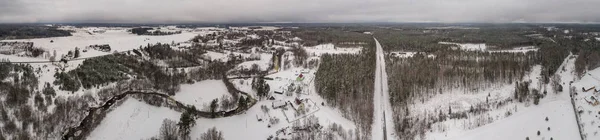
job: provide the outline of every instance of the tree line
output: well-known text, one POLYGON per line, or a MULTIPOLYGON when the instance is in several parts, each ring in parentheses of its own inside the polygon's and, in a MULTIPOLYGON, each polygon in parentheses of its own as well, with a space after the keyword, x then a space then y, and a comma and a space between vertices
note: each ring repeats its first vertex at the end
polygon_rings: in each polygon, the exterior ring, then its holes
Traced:
POLYGON ((72 35, 70 31, 63 30, 59 29, 56 27, 52 27, 36 25, 22 25, 2 24, 4 25, 0 25, 0 40, 11 39, 23 39, 40 38, 53 37, 70 36, 72 35))

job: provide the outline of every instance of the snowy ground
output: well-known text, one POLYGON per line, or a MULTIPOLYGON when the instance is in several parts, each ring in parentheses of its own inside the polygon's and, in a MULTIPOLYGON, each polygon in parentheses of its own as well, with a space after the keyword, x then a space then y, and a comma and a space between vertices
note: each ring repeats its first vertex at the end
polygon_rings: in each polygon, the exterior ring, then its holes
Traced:
POLYGON ((424 52, 406 52, 400 51, 397 51, 393 52, 388 53, 393 57, 404 58, 408 58, 412 57, 417 54, 421 54, 427 57, 428 58, 435 58, 435 55, 433 54, 428 54, 424 52))
POLYGON ((445 44, 458 45, 459 47, 459 49, 469 51, 486 51, 488 48, 485 43, 462 43, 444 42, 439 42, 439 44, 445 44))
POLYGON ((391 55, 394 56, 401 58, 408 58, 412 57, 419 52, 390 52, 391 55))
MULTIPOLYGON (((509 140, 524 139, 528 137, 532 140, 538 140, 536 139, 547 140, 551 138, 555 139, 567 139, 572 140, 579 139, 579 132, 577 128, 572 108, 569 100, 559 100, 540 104, 539 106, 534 106, 521 110, 514 115, 487 125, 471 130, 459 132, 454 129, 449 129, 447 133, 443 134, 432 135, 429 139, 435 140, 439 139, 462 140, 477 140, 481 139, 492 140, 509 140), (536 131, 540 131, 541 134, 538 136, 536 131), (550 121, 544 121, 547 116, 550 121)), ((461 121, 454 121, 455 125, 460 125, 461 121)))
MULTIPOLYGON (((234 79, 230 80, 231 84, 232 82, 236 88, 237 89, 244 92, 248 93, 254 97, 255 97, 256 93, 255 92, 252 88, 251 86, 252 80, 253 79, 249 78, 247 79, 234 79)), ((271 89, 272 91, 272 88, 271 89)))
POLYGON ((200 81, 193 84, 185 84, 181 85, 181 90, 175 94, 172 98, 176 100, 186 104, 193 105, 200 110, 204 109, 208 109, 210 102, 215 99, 219 98, 223 96, 231 96, 222 80, 203 80, 205 81, 200 81))
MULTIPOLYGON (((224 62, 228 61, 230 55, 237 56, 241 56, 242 58, 255 57, 262 58, 260 59, 265 58, 264 54, 257 53, 256 55, 251 54, 247 53, 234 52, 228 51, 219 52, 211 51, 207 51, 207 53, 203 55, 205 56, 205 57, 212 60, 216 60, 224 62)), ((268 58, 270 59, 270 54, 268 58)))
POLYGON ((518 53, 526 53, 532 51, 536 51, 539 49, 534 46, 526 46, 524 47, 517 47, 512 49, 502 50, 491 50, 488 52, 501 52, 518 53))
POLYGON ((500 52, 519 53, 525 53, 531 51, 536 51, 539 49, 534 46, 529 46, 515 47, 511 49, 495 50, 494 51, 493 46, 486 45, 485 43, 464 43, 444 42, 439 42, 439 44, 445 44, 456 45, 459 47, 455 49, 458 49, 468 51, 472 51, 491 52, 500 52))
POLYGON ((237 66, 237 69, 251 69, 253 64, 256 64, 261 72, 267 70, 272 62, 271 57, 272 59, 272 54, 264 53, 255 53, 257 54, 252 54, 252 57, 256 57, 260 58, 260 60, 248 61, 242 63, 237 66))
POLYGON ((209 59, 214 60, 222 61, 224 62, 228 60, 228 56, 227 54, 211 51, 206 51, 208 52, 204 55, 207 56, 209 59))
POLYGON ((320 56, 320 55, 328 53, 329 54, 348 53, 352 54, 353 53, 359 53, 362 49, 361 47, 355 48, 345 48, 335 47, 335 45, 333 44, 322 44, 320 45, 315 46, 311 47, 304 47, 309 55, 314 56, 320 56))
POLYGON ((281 29, 280 27, 270 26, 249 26, 251 27, 247 26, 243 26, 241 27, 230 27, 230 29, 239 30, 274 30, 281 29), (261 27, 257 29, 250 29, 255 27, 261 27))
POLYGON ((593 140, 600 139, 600 122, 600 105, 594 105, 595 100, 592 97, 598 100, 598 97, 600 97, 600 93, 593 90, 600 88, 600 79, 597 78, 600 77, 600 68, 597 68, 588 72, 578 81, 572 84, 572 86, 577 94, 575 98, 576 107, 580 117, 580 124, 582 128, 583 133, 586 140, 593 140), (595 87, 595 89, 592 89, 586 92, 581 88, 590 89, 591 87, 595 87))
MULTIPOLYGON (((477 91, 471 91, 467 89, 461 88, 445 89, 442 94, 438 94, 433 97, 429 97, 424 99, 424 102, 417 101, 411 106, 410 111, 412 113, 429 113, 436 112, 436 110, 446 110, 451 106, 453 111, 462 111, 469 110, 471 106, 474 106, 486 102, 486 96, 489 102, 501 101, 514 97, 513 91, 515 86, 513 82, 512 84, 500 84, 494 87, 490 87, 477 91)), ((524 78, 525 82, 531 80, 530 88, 539 88, 533 85, 537 85, 538 79, 540 78, 541 66, 537 65, 531 68, 533 69, 524 78)), ((496 111, 495 115, 502 115, 505 111, 496 111)), ((512 110, 512 108, 501 108, 503 109, 512 110)))
POLYGON ((126 98, 122 105, 121 105, 106 115, 106 116, 102 121, 90 134, 86 139, 93 140, 129 140, 148 139, 155 136, 158 136, 160 128, 164 119, 170 119, 178 122, 181 113, 178 112, 165 107, 158 107, 152 106, 132 98, 126 98))
MULTIPOLYGON (((525 103, 511 102, 507 105, 479 115, 469 115, 469 119, 452 119, 442 122, 436 123, 432 125, 432 131, 427 132, 425 139, 438 140, 454 139, 458 140, 485 139, 495 140, 514 139, 525 139, 527 136, 530 139, 578 139, 580 138, 573 107, 572 107, 568 90, 556 93, 551 88, 551 86, 538 84, 540 71, 541 67, 539 65, 532 68, 533 69, 525 79, 531 80, 530 89, 535 89, 548 88, 548 93, 545 97, 541 99, 539 105, 525 103), (536 131, 541 131, 539 137, 536 131), (505 115, 509 112, 513 115, 505 115), (548 121, 544 120, 548 116, 548 121)), ((514 89, 514 84, 505 84, 507 85, 494 88, 490 88, 480 92, 471 94, 463 94, 451 92, 436 96, 430 100, 422 104, 416 104, 411 110, 411 112, 434 112, 435 108, 442 108, 443 111, 451 106, 454 111, 467 110, 470 106, 483 103, 485 104, 487 96, 491 102, 512 98, 514 89)), ((568 81, 573 80, 574 58, 569 56, 563 63, 561 67, 565 67, 566 72, 559 69, 557 73, 563 82, 563 87, 568 87, 568 81)))

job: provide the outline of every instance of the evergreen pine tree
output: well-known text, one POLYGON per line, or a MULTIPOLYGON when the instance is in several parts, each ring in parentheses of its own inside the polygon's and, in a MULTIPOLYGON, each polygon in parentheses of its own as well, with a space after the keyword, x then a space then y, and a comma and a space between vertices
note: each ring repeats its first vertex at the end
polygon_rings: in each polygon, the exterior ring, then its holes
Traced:
POLYGON ((213 99, 210 105, 210 110, 213 118, 216 117, 216 109, 217 109, 219 104, 218 103, 218 99, 214 99, 214 101, 213 99))
POLYGON ((80 53, 79 48, 76 47, 75 50, 74 54, 74 58, 79 58, 80 57, 80 53))
POLYGON ((197 109, 193 106, 189 106, 187 107, 191 109, 186 110, 181 116, 178 124, 179 128, 179 134, 180 134, 182 139, 186 140, 190 139, 189 136, 191 128, 195 125, 195 120, 194 115, 192 112, 192 111, 197 109))
POLYGON ((238 101, 238 107, 242 109, 245 109, 247 107, 247 103, 246 98, 242 96, 238 101))

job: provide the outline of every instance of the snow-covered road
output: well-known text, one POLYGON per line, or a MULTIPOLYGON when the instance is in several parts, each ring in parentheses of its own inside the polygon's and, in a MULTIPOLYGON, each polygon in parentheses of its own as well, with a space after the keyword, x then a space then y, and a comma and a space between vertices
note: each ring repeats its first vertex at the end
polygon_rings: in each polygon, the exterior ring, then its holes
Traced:
POLYGON ((387 75, 385 67, 384 55, 383 50, 377 39, 374 38, 376 45, 376 65, 374 93, 374 101, 373 99, 374 107, 374 119, 372 129, 372 139, 379 140, 396 139, 395 135, 393 134, 394 130, 394 125, 392 117, 393 113, 390 105, 389 98, 388 90, 387 75))

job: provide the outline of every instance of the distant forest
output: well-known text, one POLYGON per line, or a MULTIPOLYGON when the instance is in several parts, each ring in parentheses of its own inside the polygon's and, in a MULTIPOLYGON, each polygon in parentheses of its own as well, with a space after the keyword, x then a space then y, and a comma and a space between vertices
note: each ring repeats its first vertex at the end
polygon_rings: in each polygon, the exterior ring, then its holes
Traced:
POLYGON ((356 32, 352 30, 346 30, 342 28, 338 27, 328 27, 326 28, 315 27, 311 28, 304 28, 291 30, 293 35, 302 39, 302 43, 306 46, 313 46, 326 43, 332 43, 337 45, 335 46, 344 46, 343 42, 344 43, 351 42, 359 43, 357 42, 367 43, 373 41, 373 39, 370 35, 364 34, 361 32, 356 32))
POLYGON ((61 30, 56 27, 43 26, 39 26, 35 25, 36 26, 26 25, 0 25, 0 40, 13 39, 21 39, 40 38, 51 37, 72 36, 71 32, 65 30, 61 30))
POLYGON ((153 29, 154 28, 150 28, 140 27, 138 28, 133 28, 129 31, 132 33, 138 35, 154 35, 152 36, 167 35, 180 34, 181 32, 182 31, 172 32, 165 32, 158 30, 152 31, 148 31, 153 29))

